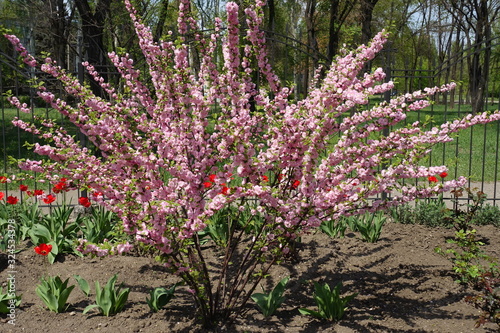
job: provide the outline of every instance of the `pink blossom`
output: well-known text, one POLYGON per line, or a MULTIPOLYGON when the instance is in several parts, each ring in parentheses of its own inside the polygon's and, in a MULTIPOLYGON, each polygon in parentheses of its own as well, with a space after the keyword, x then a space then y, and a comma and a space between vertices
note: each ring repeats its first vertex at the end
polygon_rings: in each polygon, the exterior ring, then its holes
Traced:
POLYGON ((133 248, 133 245, 127 242, 123 244, 118 244, 116 247, 117 254, 122 254, 130 252, 133 248))

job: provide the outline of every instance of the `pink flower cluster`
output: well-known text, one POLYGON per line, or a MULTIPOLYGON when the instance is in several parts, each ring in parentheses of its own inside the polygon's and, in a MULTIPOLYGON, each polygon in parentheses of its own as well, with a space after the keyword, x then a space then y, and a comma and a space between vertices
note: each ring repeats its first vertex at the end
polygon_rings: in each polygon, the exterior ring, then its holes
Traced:
MULTIPOLYGON (((152 85, 140 82, 140 73, 128 55, 109 54, 128 89, 115 89, 103 80, 90 64, 84 64, 111 97, 109 101, 98 97, 47 59, 40 68, 61 81, 67 92, 80 101, 74 106, 56 97, 41 85, 39 95, 76 125, 100 151, 100 158, 81 146, 63 130, 46 121, 47 131, 17 119, 14 124, 41 136, 52 144, 34 147, 37 153, 48 156, 52 161, 37 162, 28 160, 20 164, 24 169, 42 172, 48 177, 59 174, 72 179, 76 186, 100 192, 100 203, 120 215, 126 231, 144 243, 154 245, 166 254, 178 249, 181 243, 206 227, 207 220, 217 211, 232 204, 243 210, 245 201, 258 199, 259 207, 252 212, 262 215, 273 230, 273 238, 260 248, 270 250, 278 239, 292 239, 318 225, 324 220, 381 209, 437 194, 465 184, 465 179, 422 182, 418 187, 402 180, 434 177, 448 172, 445 166, 422 167, 419 162, 433 144, 452 140, 450 134, 476 124, 500 120, 500 112, 481 114, 450 122, 428 131, 420 128, 418 123, 393 131, 387 136, 380 135, 383 130, 405 119, 407 113, 427 107, 427 97, 455 88, 451 84, 403 95, 371 108, 345 116, 347 111, 368 103, 369 97, 392 89, 392 82, 384 83, 385 74, 379 67, 370 74, 359 75, 363 65, 381 51, 388 33, 378 33, 370 44, 338 57, 327 71, 324 80, 301 101, 294 102, 289 98, 292 90, 281 86, 267 59, 263 32, 259 28, 262 21, 262 1, 245 10, 248 27, 244 47, 240 47, 240 24, 238 4, 227 2, 227 32, 223 33, 222 20, 217 20, 217 31, 207 39, 203 39, 189 13, 189 1, 182 0, 179 18, 179 39, 191 27, 200 53, 201 65, 198 71, 190 67, 188 44, 171 41, 154 42, 151 32, 139 19, 130 2, 125 0, 147 62, 152 85), (223 42, 223 65, 219 66, 216 49, 221 38, 223 42), (254 71, 266 79, 259 90, 252 79, 254 71), (383 192, 392 194, 389 200, 371 200, 383 192)), ((30 55, 21 53, 27 64, 37 65, 30 55)), ((87 245, 83 251, 102 254, 98 248, 87 245)), ((13 36, 7 36, 19 50, 24 50, 13 36)), ((14 105, 24 110, 28 107, 13 100, 14 105)))
POLYGON ((80 239, 79 244, 76 249, 78 251, 85 255, 89 254, 93 256, 100 257, 104 257, 114 255, 121 255, 129 252, 133 249, 133 245, 128 242, 111 245, 108 243, 101 245, 91 243, 84 239, 80 239))
POLYGON ((35 67, 37 64, 36 60, 27 50, 22 44, 17 36, 5 34, 4 36, 11 42, 17 52, 19 52, 19 55, 24 63, 31 67, 35 67))

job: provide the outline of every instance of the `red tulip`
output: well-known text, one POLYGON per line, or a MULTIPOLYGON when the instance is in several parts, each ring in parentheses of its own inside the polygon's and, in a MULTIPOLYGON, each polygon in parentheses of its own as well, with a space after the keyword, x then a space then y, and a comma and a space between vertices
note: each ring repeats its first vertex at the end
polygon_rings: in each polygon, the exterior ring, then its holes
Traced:
POLYGON ((43 243, 35 247, 35 251, 36 253, 44 256, 48 255, 51 251, 52 249, 52 245, 43 243))
POLYGON ((221 191, 220 193, 224 195, 229 195, 229 193, 230 189, 226 186, 223 186, 221 191))
POLYGON ((91 205, 91 204, 90 200, 86 197, 80 197, 78 201, 80 202, 78 203, 86 208, 90 207, 91 205))
POLYGON ((49 204, 55 201, 56 199, 54 195, 50 194, 48 195, 44 198, 43 199, 44 203, 49 204))
POLYGON ((17 204, 19 200, 18 199, 17 197, 12 196, 8 196, 7 199, 7 203, 13 205, 17 204))

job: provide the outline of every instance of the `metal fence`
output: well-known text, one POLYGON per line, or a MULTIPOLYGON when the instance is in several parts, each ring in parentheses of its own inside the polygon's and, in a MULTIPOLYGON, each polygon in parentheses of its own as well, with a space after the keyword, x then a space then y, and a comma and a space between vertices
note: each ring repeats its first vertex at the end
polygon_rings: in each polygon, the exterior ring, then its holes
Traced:
MULTIPOLYGON (((500 205, 499 183, 500 179, 499 150, 500 121, 493 124, 476 126, 472 129, 463 133, 453 142, 438 147, 428 156, 428 163, 433 165, 444 164, 450 168, 450 177, 469 176, 469 187, 477 189, 486 193, 488 202, 494 205, 500 205)), ((473 54, 465 52, 458 57, 450 58, 447 64, 431 69, 394 69, 394 49, 382 53, 377 61, 385 67, 390 78, 397 81, 397 87, 392 93, 380 99, 389 98, 393 95, 421 89, 453 80, 465 82, 453 93, 436 96, 435 102, 430 109, 418 111, 407 120, 410 123, 416 120, 430 122, 429 126, 434 126, 442 122, 462 116, 471 112, 470 95, 467 85, 468 61, 473 54)), ((9 156, 17 158, 26 158, 33 157, 33 153, 24 146, 25 142, 34 143, 36 138, 13 126, 11 122, 12 117, 20 117, 20 112, 12 108, 5 96, 10 93, 34 108, 45 110, 48 116, 51 110, 45 105, 39 104, 29 83, 30 78, 36 73, 18 67, 15 57, 0 52, 0 108, 2 123, 0 158, 3 164, 0 173, 16 172, 15 166, 10 163, 9 156)), ((308 58, 324 61, 324 57, 313 54, 305 45, 286 36, 273 35, 270 39, 281 46, 280 52, 285 52, 291 63, 308 58)), ((302 73, 291 71, 288 66, 283 66, 278 72, 286 82, 303 82, 302 73)), ((495 96, 486 92, 485 97, 484 109, 492 110, 500 109, 500 95, 495 96)), ((7 191, 16 191, 5 184, 0 184, 7 191)), ((34 121, 34 113, 30 116, 34 121)))
MULTIPOLYGON (((471 77, 470 66, 474 57, 485 52, 486 48, 479 48, 472 46, 460 53, 447 58, 434 68, 416 69, 409 68, 395 69, 393 64, 394 50, 385 53, 385 65, 393 81, 397 82, 395 94, 410 92, 423 89, 426 87, 439 85, 453 81, 458 83, 457 88, 452 92, 435 96, 432 106, 426 109, 417 111, 413 116, 408 115, 408 123, 417 120, 422 122, 429 121, 429 127, 438 126, 444 122, 463 117, 468 114, 474 112, 492 111, 500 109, 500 90, 498 78, 491 79, 493 73, 500 73, 500 60, 490 61, 490 73, 482 98, 481 108, 474 110, 472 104, 473 98, 470 87, 475 78, 471 77)), ((480 191, 486 194, 488 203, 500 206, 500 163, 499 159, 500 137, 500 121, 484 125, 476 125, 469 129, 460 133, 456 139, 449 143, 436 146, 429 156, 429 164, 438 165, 448 165, 451 178, 462 176, 468 177, 468 187, 475 192, 480 191)), ((500 47, 500 38, 496 37, 489 41, 490 50, 500 47)), ((458 198, 469 202, 471 198, 465 197, 458 198)), ((453 199, 451 195, 443 198, 448 200, 453 199)))

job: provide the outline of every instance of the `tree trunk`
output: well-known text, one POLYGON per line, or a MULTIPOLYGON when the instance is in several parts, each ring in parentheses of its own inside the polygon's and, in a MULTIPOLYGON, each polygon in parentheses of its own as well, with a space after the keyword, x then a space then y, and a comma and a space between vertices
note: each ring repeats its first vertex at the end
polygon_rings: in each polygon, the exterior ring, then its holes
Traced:
POLYGON ((50 29, 50 38, 52 45, 53 54, 52 55, 53 59, 63 68, 67 69, 67 38, 69 30, 69 26, 66 20, 66 9, 65 4, 63 0, 50 0, 49 5, 50 15, 49 19, 50 29))
POLYGON ((476 34, 474 49, 474 53, 471 60, 469 72, 470 78, 470 88, 472 112, 475 114, 484 111, 484 101, 486 94, 491 55, 491 24, 490 20, 487 0, 481 0, 477 8, 477 19, 475 32, 476 34), (482 59, 480 54, 484 55, 482 59))
POLYGON ((340 43, 340 34, 341 28, 352 10, 356 2, 354 1, 349 1, 331 0, 330 3, 329 31, 328 39, 327 54, 328 59, 331 61, 338 52, 340 43))
MULTIPOLYGON (((311 53, 316 53, 318 49, 318 43, 317 45, 315 26, 314 22, 314 18, 316 6, 316 0, 308 0, 306 6, 306 16, 305 18, 306 22, 307 34, 307 44, 309 48, 311 53)), ((309 87, 310 75, 309 56, 307 56, 306 61, 304 72, 303 83, 304 91, 304 95, 307 95, 309 87)), ((313 71, 317 66, 317 60, 313 58, 313 66, 312 64, 313 71)))
POLYGON ((486 95, 488 78, 490 69, 491 53, 491 37, 492 25, 496 20, 500 11, 500 7, 495 1, 481 0, 466 0, 458 1, 443 1, 444 6, 449 9, 450 14, 454 15, 461 26, 463 32, 474 36, 474 40, 469 42, 472 47, 473 54, 467 60, 469 68, 469 96, 471 103, 473 113, 482 112, 484 109, 484 99, 486 95))
POLYGON ((273 32, 275 31, 276 14, 275 5, 275 1, 273 0, 268 0, 267 3, 269 13, 269 17, 267 29, 268 31, 273 32))
MULTIPOLYGON (((111 0, 98 0, 94 10, 92 10, 88 0, 75 0, 75 4, 79 12, 82 24, 82 30, 83 40, 86 51, 86 60, 95 67, 96 71, 103 77, 106 82, 107 79, 107 65, 106 67, 107 57, 104 42, 105 19, 109 14, 111 0)), ((101 97, 105 94, 99 84, 92 78, 90 78, 90 86, 94 94, 101 97)))
POLYGON ((371 40, 372 36, 372 32, 371 25, 373 18, 373 11, 375 6, 379 0, 362 0, 360 6, 361 4, 361 25, 362 23, 361 32, 361 44, 367 44, 371 40))
POLYGON ((339 46, 339 32, 337 28, 339 19, 338 15, 339 11, 339 0, 332 0, 330 8, 329 27, 329 35, 327 51, 327 57, 331 63, 332 59, 337 54, 339 46))
POLYGON ((161 4, 161 7, 159 15, 158 22, 154 30, 153 37, 154 35, 154 41, 157 42, 160 40, 163 33, 163 29, 165 24, 168 12, 169 1, 167 0, 163 0, 161 4))
MULTIPOLYGON (((361 32, 361 44, 368 44, 372 37, 372 32, 371 25, 373 17, 373 12, 374 8, 378 1, 379 0, 361 0, 361 19, 362 23, 361 32)), ((371 71, 371 60, 365 64, 362 73, 371 71)))

